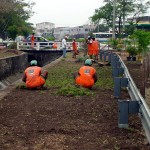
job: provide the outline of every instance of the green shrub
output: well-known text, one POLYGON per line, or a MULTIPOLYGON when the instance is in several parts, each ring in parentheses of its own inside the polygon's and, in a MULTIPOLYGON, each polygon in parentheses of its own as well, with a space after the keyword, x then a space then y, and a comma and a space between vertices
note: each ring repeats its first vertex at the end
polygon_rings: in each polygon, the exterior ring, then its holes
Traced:
POLYGON ((128 46, 127 45, 126 50, 129 54, 129 56, 136 56, 138 52, 136 47, 134 46, 130 46, 132 45, 128 46))
POLYGON ((10 49, 17 49, 17 44, 18 43, 14 42, 12 43, 7 47, 10 49))

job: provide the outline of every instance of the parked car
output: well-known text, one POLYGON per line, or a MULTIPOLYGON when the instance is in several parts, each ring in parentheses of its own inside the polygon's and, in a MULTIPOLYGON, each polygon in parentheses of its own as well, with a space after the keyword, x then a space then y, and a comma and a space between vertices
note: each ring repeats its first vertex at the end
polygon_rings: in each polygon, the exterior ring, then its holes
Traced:
MULTIPOLYGON (((49 41, 43 37, 41 36, 37 36, 35 35, 34 37, 35 41, 34 39, 35 43, 34 44, 35 46, 38 41, 40 46, 40 47, 51 48, 53 47, 54 42, 53 41, 49 41)), ((26 41, 28 45, 31 45, 31 35, 27 37, 24 41, 25 43, 26 41)))

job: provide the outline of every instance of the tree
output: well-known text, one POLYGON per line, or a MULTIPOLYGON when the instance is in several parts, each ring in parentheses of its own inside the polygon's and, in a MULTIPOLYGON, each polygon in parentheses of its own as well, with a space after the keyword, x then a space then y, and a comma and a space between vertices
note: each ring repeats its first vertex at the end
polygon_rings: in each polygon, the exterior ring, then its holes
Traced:
POLYGON ((96 23, 100 21, 98 20, 102 20, 103 24, 107 25, 108 27, 112 27, 112 20, 113 16, 112 15, 113 7, 111 2, 109 3, 107 3, 107 4, 103 6, 98 9, 95 9, 95 14, 90 18, 92 22, 96 23))
POLYGON ((20 33, 20 29, 24 36, 25 34, 26 36, 27 32, 31 32, 32 28, 32 24, 27 23, 27 20, 33 15, 32 8, 34 5, 34 3, 33 2, 29 3, 24 2, 24 0, 3 0, 0 4, 0 37, 4 38, 3 39, 7 37, 5 36, 12 36, 13 40, 15 38, 14 35, 15 32, 16 34, 16 35, 20 33), (12 35, 12 31, 16 30, 12 35))
MULTIPOLYGON (((132 16, 134 17, 145 13, 149 7, 150 6, 150 2, 147 0, 148 1, 134 0, 117 0, 116 3, 116 13, 115 18, 116 16, 116 21, 118 21, 118 32, 120 33, 125 31, 125 21, 127 17, 132 16)), ((106 4, 98 9, 96 9, 94 15, 92 16, 91 17, 92 22, 96 23, 98 21, 103 21, 103 24, 107 24, 110 27, 112 27, 112 22, 113 18, 112 13, 113 15, 113 0, 104 0, 105 3, 106 4)))

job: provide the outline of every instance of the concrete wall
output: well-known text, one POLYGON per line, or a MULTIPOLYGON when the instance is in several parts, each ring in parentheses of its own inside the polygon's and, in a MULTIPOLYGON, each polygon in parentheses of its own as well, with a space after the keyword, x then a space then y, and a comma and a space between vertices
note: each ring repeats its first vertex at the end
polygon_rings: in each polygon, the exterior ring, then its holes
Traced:
POLYGON ((42 67, 43 66, 44 66, 53 61, 57 59, 62 56, 63 53, 62 50, 43 50, 45 51, 41 50, 40 51, 34 50, 27 51, 29 50, 25 51, 28 53, 28 62, 30 62, 32 60, 36 60, 38 61, 38 65, 42 67))
POLYGON ((3 58, 0 59, 0 81, 4 80, 8 77, 12 76, 13 75, 17 76, 18 73, 22 74, 26 67, 29 66, 29 62, 34 59, 38 61, 38 65, 41 66, 41 67, 46 65, 62 56, 62 54, 63 52, 58 50, 54 51, 45 51, 47 50, 42 51, 30 50, 31 51, 26 51, 26 52, 20 55, 16 56, 9 57, 3 58))
POLYGON ((24 53, 23 54, 16 56, 9 57, 3 58, 0 59, 0 80, 2 80, 16 73, 22 72, 27 66, 28 64, 28 54, 24 53))

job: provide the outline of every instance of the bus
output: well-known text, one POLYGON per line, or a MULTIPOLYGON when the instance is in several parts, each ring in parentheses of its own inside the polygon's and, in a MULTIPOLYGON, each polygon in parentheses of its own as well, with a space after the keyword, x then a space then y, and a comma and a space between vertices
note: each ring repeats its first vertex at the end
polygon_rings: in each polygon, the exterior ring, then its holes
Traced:
MULTIPOLYGON (((97 41, 101 42, 105 42, 109 41, 110 37, 111 39, 113 35, 113 33, 105 32, 96 32, 98 33, 93 33, 94 36, 97 41)), ((127 37, 126 36, 124 33, 122 36, 121 34, 122 38, 123 38, 127 37)), ((120 36, 117 34, 115 34, 115 37, 117 38, 120 36)))
POLYGON ((93 34, 95 38, 95 40, 99 41, 100 42, 107 42, 111 37, 112 39, 112 33, 102 32, 96 32, 98 33, 93 33, 93 34))

